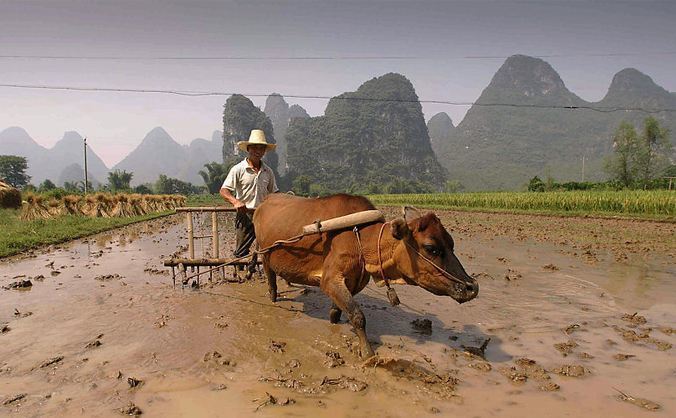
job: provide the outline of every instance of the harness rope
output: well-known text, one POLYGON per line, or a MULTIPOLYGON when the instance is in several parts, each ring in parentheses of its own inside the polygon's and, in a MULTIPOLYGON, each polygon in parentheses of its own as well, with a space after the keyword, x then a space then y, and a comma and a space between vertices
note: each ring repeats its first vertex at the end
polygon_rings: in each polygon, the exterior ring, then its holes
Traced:
POLYGON ((395 290, 390 286, 389 281, 386 277, 384 272, 382 260, 381 247, 381 242, 383 234, 385 227, 385 225, 390 223, 389 221, 383 223, 380 229, 377 242, 377 252, 379 268, 382 280, 383 280, 387 289, 387 296, 389 301, 392 306, 396 306, 400 304, 400 301, 397 295, 395 290))

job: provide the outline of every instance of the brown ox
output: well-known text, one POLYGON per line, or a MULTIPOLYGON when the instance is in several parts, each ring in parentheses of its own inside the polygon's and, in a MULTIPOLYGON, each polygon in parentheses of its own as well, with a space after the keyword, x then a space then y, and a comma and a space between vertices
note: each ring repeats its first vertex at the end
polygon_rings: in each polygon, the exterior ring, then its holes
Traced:
MULTIPOLYGON (((454 253, 453 239, 433 212, 421 216, 417 211, 406 208, 404 217, 387 223, 377 222, 359 226, 361 249, 355 232, 350 228, 306 236, 298 242, 277 247, 263 255, 263 267, 268 281, 270 296, 273 302, 277 299, 276 274, 290 282, 320 287, 334 302, 328 317, 332 323, 338 322, 344 310, 359 337, 362 357, 375 355, 365 334, 365 317, 353 297, 367 285, 371 275, 380 279, 380 261, 387 279, 419 286, 437 295, 450 296, 461 304, 472 299, 478 295, 478 283, 467 274, 454 253), (379 261, 378 246, 381 253, 379 261)), ((299 235, 304 225, 361 211, 375 209, 370 201, 363 197, 342 194, 321 198, 311 199, 282 194, 273 194, 255 212, 253 220, 260 249, 267 247, 278 241, 299 235)))

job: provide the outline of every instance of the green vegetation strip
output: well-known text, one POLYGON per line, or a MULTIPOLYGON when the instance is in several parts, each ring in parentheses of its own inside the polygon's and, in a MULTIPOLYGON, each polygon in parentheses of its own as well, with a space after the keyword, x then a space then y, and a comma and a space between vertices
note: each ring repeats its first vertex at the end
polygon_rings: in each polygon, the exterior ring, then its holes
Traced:
POLYGON ((676 192, 662 190, 640 191, 577 191, 555 192, 504 192, 482 193, 381 195, 368 196, 375 205, 391 206, 407 205, 430 208, 525 213, 580 216, 588 215, 597 216, 614 216, 666 220, 673 220, 676 215, 676 192))
POLYGON ((130 217, 102 218, 69 215, 51 219, 24 221, 20 220, 20 210, 0 209, 0 258, 20 253, 23 251, 45 245, 59 243, 127 225, 160 217, 173 213, 173 211, 154 213, 140 216, 130 217))

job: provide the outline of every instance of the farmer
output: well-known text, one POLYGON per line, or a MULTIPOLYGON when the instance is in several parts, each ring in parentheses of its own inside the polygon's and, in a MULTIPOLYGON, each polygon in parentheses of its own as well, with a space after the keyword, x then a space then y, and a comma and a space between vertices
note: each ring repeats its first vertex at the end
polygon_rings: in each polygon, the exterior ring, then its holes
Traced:
POLYGON ((236 248, 234 253, 235 257, 242 257, 249 254, 249 249, 255 239, 254 226, 252 222, 253 212, 264 200, 270 194, 278 191, 274 174, 271 168, 263 162, 262 158, 267 151, 276 149, 276 144, 268 144, 263 130, 251 130, 249 141, 241 141, 236 144, 239 149, 249 154, 245 159, 231 168, 220 190, 221 196, 233 205, 237 212, 235 221, 236 237, 236 248))

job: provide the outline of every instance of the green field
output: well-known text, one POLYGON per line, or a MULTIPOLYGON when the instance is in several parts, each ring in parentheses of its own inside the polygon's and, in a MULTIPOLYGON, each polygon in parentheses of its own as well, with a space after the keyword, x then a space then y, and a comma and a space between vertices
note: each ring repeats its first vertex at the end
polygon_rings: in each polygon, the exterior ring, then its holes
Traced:
POLYGON ((376 205, 391 206, 409 205, 424 208, 505 212, 580 216, 601 216, 641 218, 673 221, 676 216, 676 192, 663 190, 647 191, 640 190, 636 191, 576 191, 554 192, 504 192, 482 193, 426 194, 391 195, 372 195, 367 197, 376 205))

